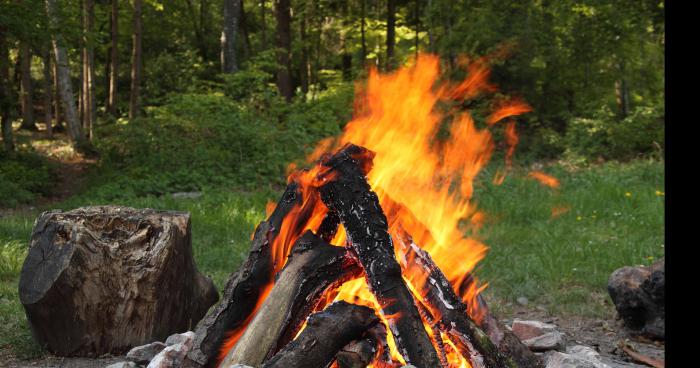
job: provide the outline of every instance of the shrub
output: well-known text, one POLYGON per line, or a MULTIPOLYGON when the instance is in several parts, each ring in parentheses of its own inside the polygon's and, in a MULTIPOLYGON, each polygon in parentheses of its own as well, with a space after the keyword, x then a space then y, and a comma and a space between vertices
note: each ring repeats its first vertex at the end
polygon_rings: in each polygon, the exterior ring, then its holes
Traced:
POLYGON ((611 144, 611 156, 618 158, 629 158, 640 155, 647 155, 657 153, 664 150, 664 137, 665 131, 664 108, 644 107, 636 107, 625 119, 611 127, 609 132, 611 144))
POLYGON ((53 187, 54 176, 51 171, 52 167, 46 159, 36 154, 29 152, 17 152, 10 155, 4 153, 0 153, 0 206, 9 207, 14 207, 20 204, 28 203, 34 200, 37 195, 48 195, 53 187))

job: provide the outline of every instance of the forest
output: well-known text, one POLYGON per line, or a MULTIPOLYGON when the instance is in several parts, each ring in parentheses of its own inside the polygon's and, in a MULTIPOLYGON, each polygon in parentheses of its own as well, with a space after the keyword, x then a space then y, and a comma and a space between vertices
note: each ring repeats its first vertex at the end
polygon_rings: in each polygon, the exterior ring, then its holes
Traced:
MULTIPOLYGON (((606 317, 613 308, 604 295, 608 273, 625 264, 647 264, 664 255, 665 60, 665 10, 663 1, 547 0, 47 0, 0 0, 0 124, 3 132, 0 153, 0 313, 0 349, 21 360, 43 355, 32 340, 15 290, 35 217, 44 210, 106 203, 193 212, 194 253, 198 266, 221 288, 227 275, 245 258, 250 232, 264 215, 265 202, 279 197, 291 162, 301 165, 320 140, 339 135, 358 107, 352 101, 372 70, 387 74, 414 62, 421 53, 438 55, 443 78, 460 81, 474 71, 464 67, 475 60, 487 63, 496 98, 523 100, 532 110, 515 118, 518 135, 512 174, 501 186, 484 178, 475 187, 475 197, 491 218, 483 235, 492 250, 480 271, 496 290, 491 297, 513 302, 522 296, 554 313, 606 317), (544 188, 526 176, 533 168, 546 171, 562 182, 559 190, 544 188)), ((457 108, 470 110, 478 124, 483 125, 490 98, 475 97, 457 108)), ((498 171, 506 147, 499 146, 484 177, 498 171)))

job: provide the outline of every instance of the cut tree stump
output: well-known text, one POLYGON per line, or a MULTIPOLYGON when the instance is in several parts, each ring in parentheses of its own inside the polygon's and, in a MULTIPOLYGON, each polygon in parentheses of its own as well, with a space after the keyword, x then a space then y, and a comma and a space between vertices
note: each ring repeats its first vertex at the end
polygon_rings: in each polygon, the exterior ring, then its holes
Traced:
POLYGON ((19 294, 35 339, 53 354, 61 356, 97 356, 107 353, 118 354, 123 353, 132 347, 163 339, 174 333, 191 329, 218 299, 218 294, 211 280, 198 272, 192 255, 190 214, 182 212, 159 211, 115 206, 82 207, 68 212, 57 210, 42 213, 35 223, 27 256, 20 275, 19 294))

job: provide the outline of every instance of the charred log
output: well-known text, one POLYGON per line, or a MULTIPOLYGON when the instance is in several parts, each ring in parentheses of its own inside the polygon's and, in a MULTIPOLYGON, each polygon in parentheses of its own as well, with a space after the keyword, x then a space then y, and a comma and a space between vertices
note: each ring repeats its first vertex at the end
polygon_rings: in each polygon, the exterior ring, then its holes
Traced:
POLYGON ((184 362, 185 367, 213 366, 216 362, 219 351, 228 331, 239 329, 249 320, 265 287, 273 281, 273 267, 270 248, 278 234, 284 217, 290 212, 292 208, 300 203, 301 197, 296 183, 291 183, 287 187, 275 209, 268 219, 260 223, 256 229, 248 258, 240 268, 229 276, 221 299, 198 324, 195 330, 195 337, 192 348, 184 362))
POLYGON ((322 311, 311 315, 308 319, 307 326, 296 339, 286 346, 262 367, 267 368, 291 368, 324 367, 331 363, 338 352, 352 341, 362 339, 368 329, 379 323, 379 319, 371 308, 347 303, 343 301, 339 301, 332 304, 322 311))
POLYGON ((400 366, 400 364, 391 361, 387 340, 387 333, 386 328, 383 323, 378 323, 368 330, 366 336, 361 339, 353 341, 344 347, 336 356, 337 368, 366 368, 371 362, 375 362, 375 366, 387 368, 400 366))
POLYGON ((320 187, 321 198, 331 212, 337 213, 347 233, 349 243, 355 251, 363 267, 371 289, 389 322, 389 327, 395 337, 399 351, 408 363, 421 367, 435 367, 440 365, 437 354, 425 330, 412 296, 401 275, 401 269, 394 256, 393 246, 388 231, 387 219, 380 206, 377 195, 371 190, 365 176, 371 167, 374 154, 367 149, 350 144, 322 164, 339 174, 337 178, 320 187))
POLYGON ((291 251, 286 264, 279 274, 271 291, 237 343, 222 362, 224 367, 238 363, 257 367, 290 342, 298 332, 306 318, 316 307, 320 301, 326 303, 324 296, 327 290, 334 290, 343 283, 360 275, 361 269, 345 248, 333 246, 323 241, 312 232, 308 230, 295 244, 291 251))
POLYGON ((408 279, 412 281, 418 280, 414 287, 420 291, 426 305, 432 314, 441 320, 439 324, 444 332, 455 345, 462 355, 478 366, 493 367, 510 367, 529 368, 542 367, 542 361, 531 352, 511 333, 504 328, 491 316, 484 317, 484 321, 494 334, 489 334, 473 321, 460 297, 456 295, 449 281, 432 259, 429 254, 415 244, 408 234, 400 232, 397 236, 397 246, 403 266, 408 272, 408 279))

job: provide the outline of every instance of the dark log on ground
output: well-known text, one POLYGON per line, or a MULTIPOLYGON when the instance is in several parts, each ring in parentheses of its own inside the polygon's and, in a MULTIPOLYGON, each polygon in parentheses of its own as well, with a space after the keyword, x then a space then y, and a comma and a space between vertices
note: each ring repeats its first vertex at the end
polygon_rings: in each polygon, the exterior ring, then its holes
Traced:
POLYGON ((360 276, 361 268, 345 248, 333 246, 323 241, 312 232, 308 231, 294 244, 284 268, 280 272, 271 291, 237 343, 228 353, 221 365, 225 367, 238 363, 256 367, 276 353, 292 340, 302 326, 306 318, 317 306, 319 302, 326 302, 325 293, 339 287, 342 283, 360 276))
POLYGON ((629 267, 623 267, 613 272, 608 280, 608 290, 619 316, 623 319, 625 326, 633 332, 650 338, 663 340, 665 336, 665 262, 663 258, 649 266, 629 267))
POLYGON ((284 218, 294 206, 301 204, 301 197, 296 183, 291 183, 287 187, 273 212, 267 220, 260 223, 255 232, 248 257, 238 271, 232 273, 228 279, 220 302, 200 321, 195 330, 195 339, 192 348, 184 362, 183 367, 212 367, 217 361, 220 349, 228 332, 241 328, 249 321, 261 294, 273 280, 273 267, 271 253, 271 246, 278 234, 284 218))
POLYGON ((372 164, 373 153, 361 147, 348 145, 322 164, 338 173, 337 178, 320 187, 321 198, 330 211, 337 213, 347 233, 348 242, 356 252, 365 272, 371 290, 382 308, 383 315, 387 316, 389 327, 395 337, 398 349, 406 362, 419 367, 439 367, 438 356, 424 328, 418 311, 413 302, 413 298, 402 277, 400 267, 394 256, 393 246, 387 230, 387 219, 380 206, 377 195, 371 189, 365 177, 372 164))
POLYGON ((463 356, 471 361, 472 366, 528 368, 542 367, 542 361, 531 352, 511 332, 506 333, 498 324, 494 317, 487 316, 492 331, 497 332, 499 336, 495 336, 495 340, 471 319, 467 311, 467 307, 453 289, 449 281, 432 259, 429 254, 416 245, 408 234, 401 231, 396 237, 398 253, 408 279, 421 294, 432 315, 436 317, 442 330, 455 345, 463 356))
POLYGON ((217 292, 211 280, 198 272, 192 257, 190 215, 183 212, 170 212, 114 206, 83 207, 66 212, 58 210, 43 213, 35 223, 28 254, 20 275, 19 294, 34 336, 39 343, 52 353, 61 356, 97 356, 108 353, 120 354, 135 346, 161 340, 174 333, 190 330, 217 300, 217 292))
POLYGON ((292 368, 325 367, 332 362, 337 353, 351 341, 360 339, 366 334, 368 329, 380 322, 372 308, 347 303, 343 301, 339 301, 332 304, 322 311, 311 315, 308 319, 307 326, 295 340, 291 342, 271 359, 262 366, 266 368, 292 368))

